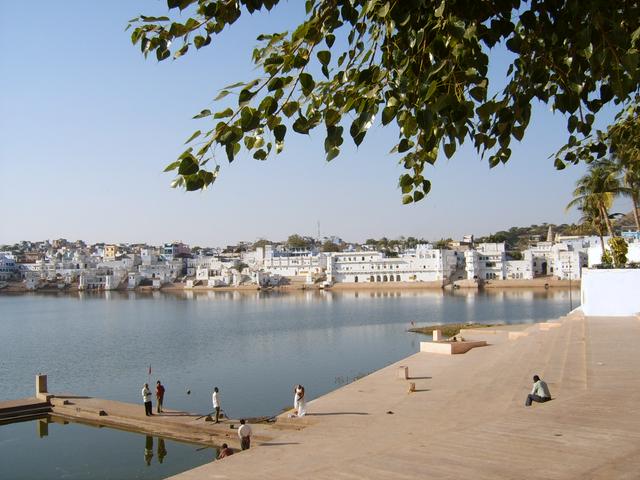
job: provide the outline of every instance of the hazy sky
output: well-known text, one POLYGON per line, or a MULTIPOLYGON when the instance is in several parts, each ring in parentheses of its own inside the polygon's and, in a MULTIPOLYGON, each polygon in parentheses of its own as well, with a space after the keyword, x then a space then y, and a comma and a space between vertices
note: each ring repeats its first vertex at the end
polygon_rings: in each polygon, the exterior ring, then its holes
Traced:
MULTIPOLYGON (((536 108, 525 141, 515 146, 511 162, 492 170, 466 145, 449 162, 444 157, 427 172, 433 183, 431 195, 416 205, 403 206, 396 179, 403 170, 389 153, 397 134, 394 128, 373 127, 358 150, 347 137, 341 156, 329 163, 325 162, 321 130, 306 137, 288 135, 285 152, 262 163, 243 154, 231 164, 221 158, 222 172, 214 187, 204 192, 189 193, 168 188, 173 176, 161 171, 183 151, 183 143, 195 129, 210 129, 207 120, 191 120, 202 108, 217 108, 211 101, 222 86, 256 76, 249 58, 259 33, 285 30, 298 23, 304 14, 303 0, 289 0, 269 14, 247 15, 197 54, 159 63, 152 56, 145 60, 124 30, 127 20, 139 14, 167 14, 165 0, 82 0, 13 2, 0 0, 0 173, 0 243, 63 237, 90 241, 159 243, 174 240, 203 245, 219 245, 260 238, 282 239, 292 232, 315 236, 319 221, 322 235, 337 235, 352 242, 370 237, 409 235, 429 238, 458 237, 466 233, 485 234, 505 228, 543 222, 560 223, 575 221, 577 214, 563 212, 576 180, 584 171, 583 165, 556 172, 549 157, 566 140, 565 119, 540 106, 536 108)), ((503 51, 496 51, 492 58, 498 72, 508 61, 503 51)), ((601 125, 613 118, 610 110, 598 120, 601 125)))

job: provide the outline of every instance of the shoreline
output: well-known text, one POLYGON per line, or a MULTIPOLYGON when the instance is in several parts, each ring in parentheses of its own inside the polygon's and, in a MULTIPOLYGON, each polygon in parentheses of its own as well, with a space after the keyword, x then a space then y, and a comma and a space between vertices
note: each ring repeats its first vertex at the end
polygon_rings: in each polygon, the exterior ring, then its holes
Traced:
POLYGON ((77 288, 43 288, 35 290, 27 290, 21 282, 12 282, 6 287, 0 290, 0 296, 4 294, 24 294, 83 293, 126 292, 141 293, 166 292, 170 293, 191 292, 195 293, 216 292, 274 292, 285 293, 315 291, 359 291, 363 292, 372 291, 401 291, 424 290, 434 291, 441 290, 479 291, 484 290, 515 289, 579 289, 581 284, 581 280, 562 280, 546 277, 529 280, 517 280, 513 279, 501 280, 490 280, 478 285, 471 286, 451 284, 443 285, 442 281, 426 282, 402 282, 358 283, 350 282, 338 283, 328 287, 322 287, 318 284, 310 285, 285 285, 274 287, 260 287, 256 285, 223 286, 217 287, 198 286, 191 288, 186 288, 184 284, 169 284, 158 289, 147 286, 130 289, 98 290, 77 290, 77 288))

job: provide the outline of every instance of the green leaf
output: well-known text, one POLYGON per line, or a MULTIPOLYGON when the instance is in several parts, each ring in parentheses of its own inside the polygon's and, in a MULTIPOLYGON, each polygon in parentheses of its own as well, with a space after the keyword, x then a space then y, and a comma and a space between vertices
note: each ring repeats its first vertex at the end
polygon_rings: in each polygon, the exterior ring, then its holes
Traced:
POLYGON ((328 126, 333 126, 337 123, 338 123, 341 117, 338 111, 337 111, 333 109, 327 109, 324 114, 325 118, 325 124, 328 126))
POLYGON ((410 149, 414 146, 413 142, 405 138, 403 138, 399 143, 397 149, 398 153, 402 153, 409 150, 410 149))
POLYGON ((298 133, 303 134, 308 134, 310 127, 308 121, 304 116, 301 116, 297 119, 296 119, 292 126, 293 130, 298 133))
POLYGON ((240 152, 240 148, 241 148, 239 143, 235 143, 231 142, 233 143, 228 143, 225 145, 225 149, 227 156, 229 162, 231 163, 234 159, 235 155, 240 152))
POLYGON ((444 146, 444 151, 447 158, 451 158, 455 152, 456 151, 456 147, 455 143, 445 143, 444 146))
POLYGON ((334 146, 327 152, 326 157, 326 161, 330 161, 337 157, 339 155, 340 151, 339 147, 335 146, 334 146))
POLYGON ((217 119, 229 117, 233 115, 234 111, 233 109, 229 108, 225 109, 225 110, 218 112, 214 115, 214 119, 217 119))
POLYGON ((282 107, 282 112, 288 117, 290 117, 294 115, 297 111, 299 107, 297 102, 293 101, 285 103, 282 107))
POLYGON ((194 191, 202 189, 204 186, 204 182, 202 178, 198 176, 189 176, 185 178, 185 187, 187 191, 194 191))
POLYGON ((304 95, 309 95, 309 93, 313 90, 315 86, 315 82, 313 78, 310 74, 306 73, 301 73, 299 77, 303 92, 304 95))
POLYGON ((214 101, 217 101, 225 97, 230 93, 232 93, 228 90, 221 90, 218 95, 214 98, 214 101))
POLYGON ((239 106, 243 106, 247 104, 255 95, 255 92, 253 92, 247 89, 243 89, 240 93, 238 102, 239 106))
POLYGON ((395 117, 397 111, 397 107, 386 107, 383 109, 382 116, 382 125, 386 125, 392 121, 395 117))
POLYGON ((403 195, 402 201, 403 205, 406 205, 411 203, 414 201, 412 197, 413 196, 407 195, 403 195))
POLYGON ((253 158, 257 160, 265 160, 267 157, 267 152, 263 149, 259 149, 254 153, 253 158))
POLYGON ((168 172, 174 170, 180 166, 181 162, 182 161, 178 160, 171 163, 165 167, 164 172, 168 172))
POLYGON ((331 59, 331 55, 330 51, 326 50, 322 50, 317 53, 317 56, 322 65, 324 66, 328 65, 331 59))
POLYGON ((402 187, 407 186, 411 186, 413 183, 413 177, 408 174, 404 174, 400 177, 399 184, 402 187))
POLYGON ((211 111, 208 109, 204 109, 198 114, 193 117, 193 119, 197 119, 206 117, 211 115, 211 111))
POLYGON ((287 129, 285 125, 280 124, 280 125, 275 126, 273 130, 274 137, 277 142, 281 142, 285 139, 286 131, 287 129))
POLYGON ((193 156, 188 156, 180 162, 178 173, 181 175, 190 175, 194 174, 199 170, 199 166, 197 162, 193 156))
POLYGON ((202 131, 198 130, 194 132, 185 143, 186 144, 190 143, 193 140, 199 136, 200 136, 201 132, 202 131))

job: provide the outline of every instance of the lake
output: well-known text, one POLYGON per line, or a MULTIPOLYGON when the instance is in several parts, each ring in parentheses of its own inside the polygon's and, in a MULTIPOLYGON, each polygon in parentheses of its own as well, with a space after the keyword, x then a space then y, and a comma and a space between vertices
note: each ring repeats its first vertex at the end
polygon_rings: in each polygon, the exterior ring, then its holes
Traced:
MULTIPOLYGON (((0 401, 33 396, 36 373, 48 373, 49 391, 95 396, 142 404, 140 392, 143 383, 161 380, 166 387, 165 407, 204 413, 210 411, 212 387, 219 386, 222 408, 231 418, 276 415, 292 404, 292 387, 301 382, 310 400, 418 351, 420 341, 431 337, 407 332, 411 322, 420 325, 465 322, 492 323, 520 323, 545 321, 569 312, 569 290, 506 289, 484 291, 398 290, 390 291, 216 292, 153 293, 115 292, 99 293, 0 295, 0 318, 2 342, 0 353, 0 401)), ((37 436, 37 421, 0 426, 0 478, 32 479, 45 478, 130 478, 159 479, 213 460, 216 451, 170 441, 129 433, 74 424, 49 424, 46 438, 37 436), (169 452, 161 465, 158 449, 169 452)), ((573 307, 579 299, 579 291, 572 291, 573 307)))

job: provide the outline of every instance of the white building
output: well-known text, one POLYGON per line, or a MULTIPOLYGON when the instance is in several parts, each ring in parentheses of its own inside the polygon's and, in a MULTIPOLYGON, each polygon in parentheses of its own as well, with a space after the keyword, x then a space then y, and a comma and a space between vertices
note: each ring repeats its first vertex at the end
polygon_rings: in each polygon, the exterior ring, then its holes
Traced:
POLYGON ((142 264, 138 266, 138 271, 142 278, 153 280, 157 279, 163 282, 174 282, 183 272, 183 263, 181 259, 177 259, 175 260, 169 261, 162 263, 148 265, 142 264))
POLYGON ((505 245, 503 241, 502 243, 482 243, 477 245, 476 249, 464 251, 467 275, 467 279, 477 279, 482 280, 505 279, 506 261, 505 245))
POLYGON ((0 280, 4 281, 12 279, 20 272, 17 265, 15 259, 3 254, 0 254, 0 280))
POLYGON ((454 251, 434 249, 429 245, 419 245, 414 253, 395 258, 387 258, 380 252, 346 252, 332 253, 327 258, 327 282, 334 283, 365 283, 388 282, 431 282, 448 280, 455 271, 458 265, 458 253, 454 251))
POLYGON ((564 280, 580 280, 582 273, 582 269, 588 267, 588 254, 582 251, 562 250, 557 250, 554 260, 554 264, 553 275, 559 279, 564 280))
POLYGON ((507 260, 504 262, 505 268, 505 279, 522 279, 529 280, 534 278, 533 263, 532 258, 526 258, 522 260, 507 260))
POLYGON ((264 247, 257 247, 255 258, 257 268, 261 267, 265 272, 286 277, 305 276, 309 274, 321 274, 327 266, 327 255, 305 250, 275 251, 272 245, 267 245, 264 247))

